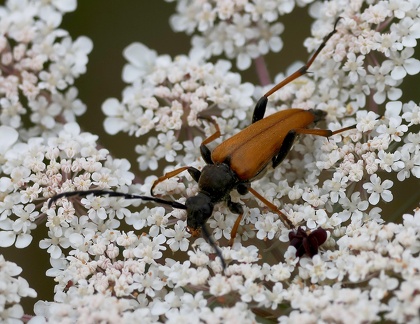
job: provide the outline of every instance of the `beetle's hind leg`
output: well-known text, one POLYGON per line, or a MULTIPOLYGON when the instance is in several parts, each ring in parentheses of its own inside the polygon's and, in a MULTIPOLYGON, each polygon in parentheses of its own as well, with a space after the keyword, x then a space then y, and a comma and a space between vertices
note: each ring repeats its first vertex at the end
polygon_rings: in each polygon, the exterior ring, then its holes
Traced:
POLYGON ((307 134, 326 137, 329 137, 333 135, 338 134, 342 132, 356 128, 356 124, 334 131, 326 129, 312 129, 302 128, 294 129, 288 132, 284 139, 278 155, 273 158, 272 163, 273 168, 276 168, 285 158, 292 147, 297 135, 300 134, 307 134))
POLYGON ((339 17, 334 24, 334 29, 328 35, 324 37, 323 41, 315 52, 310 58, 305 65, 304 65, 292 74, 277 84, 262 96, 258 101, 255 107, 252 119, 252 124, 264 118, 266 107, 268 101, 268 97, 283 87, 299 77, 305 75, 312 64, 317 57, 325 46, 328 41, 337 31, 336 27, 338 22, 340 19, 339 17))
POLYGON ((326 129, 313 129, 301 128, 293 130, 296 134, 306 134, 320 136, 325 137, 329 137, 333 135, 335 135, 348 130, 355 129, 357 125, 358 124, 356 124, 346 127, 333 131, 326 129))
POLYGON ((272 160, 272 167, 275 168, 282 162, 287 155, 291 149, 295 140, 297 135, 296 131, 292 130, 288 132, 283 141, 279 152, 272 160))

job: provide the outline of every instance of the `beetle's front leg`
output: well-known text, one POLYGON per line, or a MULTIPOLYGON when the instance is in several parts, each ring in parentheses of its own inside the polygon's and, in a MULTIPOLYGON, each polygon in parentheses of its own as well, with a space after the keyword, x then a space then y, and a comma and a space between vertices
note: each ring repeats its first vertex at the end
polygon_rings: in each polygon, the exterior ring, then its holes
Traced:
POLYGON ((162 176, 157 179, 153 184, 150 191, 151 195, 154 196, 154 192, 153 191, 156 186, 157 185, 165 180, 169 179, 173 177, 186 170, 187 170, 195 181, 198 182, 199 179, 201 175, 201 172, 197 169, 193 167, 189 166, 185 166, 169 172, 162 176))

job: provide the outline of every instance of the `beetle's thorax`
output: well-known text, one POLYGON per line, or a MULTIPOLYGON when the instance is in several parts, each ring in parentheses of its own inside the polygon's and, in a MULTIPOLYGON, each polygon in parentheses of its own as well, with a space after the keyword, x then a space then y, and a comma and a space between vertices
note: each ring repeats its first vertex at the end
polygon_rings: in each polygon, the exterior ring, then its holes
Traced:
POLYGON ((224 200, 238 183, 238 179, 236 175, 230 168, 227 164, 223 163, 216 164, 210 164, 205 166, 201 172, 201 175, 198 182, 199 188, 199 192, 203 193, 207 195, 211 198, 212 203, 216 203, 224 200))
POLYGON ((228 198, 231 190, 237 185, 238 180, 235 174, 227 164, 221 163, 217 164, 207 164, 202 170, 198 181, 199 191, 196 196, 188 197, 185 204, 187 208, 187 223, 190 233, 194 236, 199 235, 200 230, 211 215, 215 204, 228 198))

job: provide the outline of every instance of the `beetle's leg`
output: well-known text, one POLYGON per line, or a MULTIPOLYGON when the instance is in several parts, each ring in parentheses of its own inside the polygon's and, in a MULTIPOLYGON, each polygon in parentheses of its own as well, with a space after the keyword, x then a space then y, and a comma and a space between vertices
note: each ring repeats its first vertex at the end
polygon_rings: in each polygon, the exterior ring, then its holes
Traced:
MULTIPOLYGON (((239 203, 235 203, 231 201, 230 196, 227 202, 229 208, 231 212, 238 214, 239 214, 231 231, 231 237, 229 241, 229 246, 232 246, 236 237, 238 228, 239 228, 240 223, 243 216, 243 208, 241 204, 239 203)), ((236 189, 240 195, 244 195, 248 193, 250 187, 250 183, 246 182, 237 185, 236 189)))
POLYGON ((239 215, 236 220, 231 232, 231 237, 229 241, 229 246, 232 246, 237 233, 238 228, 243 215, 243 208, 241 204, 240 203, 232 202, 230 198, 230 196, 227 201, 227 205, 229 209, 232 213, 239 214, 239 215))
POLYGON ((250 184, 249 182, 242 182, 238 184, 235 189, 237 190, 240 195, 245 195, 249 192, 250 184))
POLYGON ((280 211, 277 207, 262 196, 252 188, 250 186, 249 190, 251 193, 261 201, 274 212, 279 215, 279 216, 289 229, 293 229, 295 227, 293 224, 284 213, 280 211))
POLYGON ((231 233, 231 237, 228 244, 230 245, 228 246, 232 246, 236 237, 239 226, 243 216, 243 214, 240 214, 237 218, 233 227, 232 228, 231 233))
POLYGON ((326 129, 308 129, 304 128, 294 129, 293 131, 297 133, 298 134, 308 134, 326 137, 330 137, 331 136, 348 130, 355 129, 357 125, 355 124, 350 126, 346 127, 333 131, 326 129))
POLYGON ((213 162, 211 158, 211 152, 209 148, 206 145, 210 143, 215 140, 221 136, 220 128, 215 120, 209 117, 200 117, 200 119, 204 119, 213 124, 216 129, 215 133, 211 135, 202 142, 200 146, 200 151, 204 161, 208 164, 213 164, 213 162))
POLYGON ((215 140, 221 136, 220 128, 216 121, 212 118, 211 117, 203 116, 204 117, 199 117, 200 119, 204 119, 208 121, 209 123, 213 124, 216 129, 215 133, 211 135, 202 142, 202 145, 205 145, 210 143, 215 140))
POLYGON ((201 172, 197 169, 193 167, 189 166, 185 166, 169 172, 162 176, 157 179, 153 184, 150 191, 151 195, 154 196, 154 195, 153 191, 157 184, 161 183, 162 182, 167 179, 171 178, 186 170, 188 170, 188 171, 195 181, 198 182, 198 180, 201 174, 201 172))
POLYGON ((273 158, 272 163, 273 168, 276 168, 284 159, 287 155, 291 148, 296 138, 297 134, 308 134, 320 136, 327 137, 349 130, 356 128, 356 124, 334 131, 323 129, 308 129, 304 128, 294 129, 288 132, 284 139, 278 155, 273 158))
POLYGON ((202 157, 206 164, 214 164, 211 158, 211 152, 209 148, 203 142, 200 146, 200 152, 202 157))
POLYGON ((279 152, 277 156, 273 157, 272 162, 272 167, 275 168, 282 162, 287 155, 288 153, 291 149, 295 140, 297 135, 295 130, 290 130, 287 134, 284 139, 281 147, 279 152))
POLYGON ((200 171, 197 169, 193 167, 188 167, 187 171, 189 172, 191 176, 194 180, 195 181, 198 183, 199 179, 201 175, 201 171, 200 171))
POLYGON ((338 22, 341 18, 338 18, 335 23, 334 28, 328 35, 324 37, 323 41, 315 52, 310 58, 305 65, 304 65, 299 69, 279 83, 272 88, 261 97, 258 101, 254 109, 253 117, 252 119, 252 123, 255 123, 263 118, 266 110, 266 106, 268 101, 268 97, 283 87, 297 78, 307 73, 310 67, 316 58, 325 46, 329 39, 337 32, 336 27, 338 22))

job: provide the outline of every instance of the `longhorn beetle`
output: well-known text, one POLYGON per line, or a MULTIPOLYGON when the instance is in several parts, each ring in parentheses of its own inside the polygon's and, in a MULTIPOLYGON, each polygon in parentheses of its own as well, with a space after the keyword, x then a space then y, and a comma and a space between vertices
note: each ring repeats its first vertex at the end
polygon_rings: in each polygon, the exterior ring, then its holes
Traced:
MULTIPOLYGON (((230 244, 233 243, 243 212, 242 204, 231 201, 230 192, 235 189, 242 195, 250 192, 276 213, 277 213, 288 228, 295 229, 294 224, 275 206, 250 187, 250 183, 272 162, 273 169, 280 164, 290 150, 298 134, 310 134, 319 136, 328 137, 356 127, 355 125, 334 131, 323 129, 308 129, 310 125, 324 119, 326 115, 324 111, 313 109, 307 110, 295 108, 281 111, 264 118, 268 97, 287 84, 306 73, 327 42, 337 32, 336 27, 340 18, 335 23, 334 28, 323 40, 321 44, 305 65, 276 85, 261 97, 255 107, 252 119, 252 124, 240 132, 221 143, 212 152, 206 145, 221 136, 220 129, 215 122, 216 132, 203 141, 200 147, 200 152, 206 164, 201 171, 191 166, 182 167, 167 173, 156 180, 151 188, 151 196, 141 196, 103 190, 95 190, 64 192, 52 197, 49 203, 49 207, 58 199, 64 197, 94 195, 106 195, 123 197, 127 199, 139 199, 147 201, 151 201, 187 211, 187 228, 195 238, 202 232, 205 238, 215 250, 225 269, 225 263, 221 251, 211 237, 205 224, 212 214, 215 204, 224 201, 231 212, 239 215, 232 230, 230 244), (185 204, 166 200, 155 197, 153 191, 157 184, 186 170, 198 184, 199 190, 196 195, 187 198, 185 204)), ((319 246, 315 244, 316 251, 319 246)))

